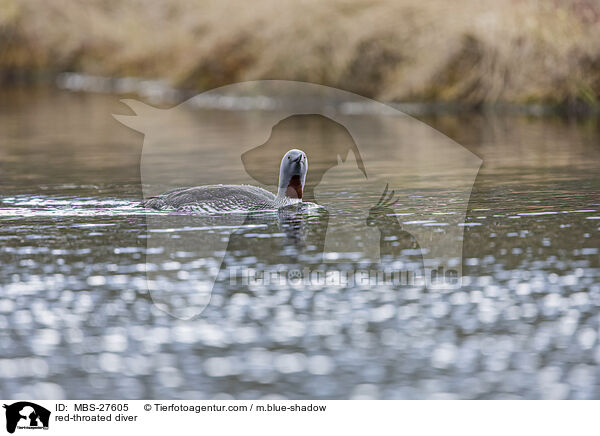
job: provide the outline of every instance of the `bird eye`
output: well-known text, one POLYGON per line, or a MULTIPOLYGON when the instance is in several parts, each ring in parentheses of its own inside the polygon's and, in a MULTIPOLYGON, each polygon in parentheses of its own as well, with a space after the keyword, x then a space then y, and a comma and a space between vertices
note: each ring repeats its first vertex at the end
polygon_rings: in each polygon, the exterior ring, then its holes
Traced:
POLYGON ((290 155, 289 157, 288 155, 288 160, 291 159, 290 155))

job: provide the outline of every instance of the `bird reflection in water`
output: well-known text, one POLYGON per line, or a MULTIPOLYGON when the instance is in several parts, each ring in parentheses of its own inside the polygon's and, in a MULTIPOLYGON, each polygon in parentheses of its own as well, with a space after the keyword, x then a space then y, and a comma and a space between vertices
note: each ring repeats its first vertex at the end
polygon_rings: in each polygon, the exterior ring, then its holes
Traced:
POLYGON ((255 258, 257 263, 272 265, 280 263, 299 262, 298 256, 306 255, 315 257, 313 262, 319 262, 322 256, 329 214, 326 209, 310 203, 302 203, 281 208, 274 213, 265 214, 257 213, 248 214, 244 225, 232 233, 227 250, 228 254, 236 256, 250 256, 255 258))

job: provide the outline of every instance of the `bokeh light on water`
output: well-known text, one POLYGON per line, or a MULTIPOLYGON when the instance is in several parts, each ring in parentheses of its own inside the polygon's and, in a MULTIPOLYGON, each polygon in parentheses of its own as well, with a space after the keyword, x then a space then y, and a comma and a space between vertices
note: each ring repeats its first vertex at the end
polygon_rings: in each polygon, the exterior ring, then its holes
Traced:
MULTIPOLYGON (((202 315, 186 321, 169 316, 154 305, 148 291, 145 213, 136 206, 141 197, 139 166, 142 137, 117 124, 109 114, 123 110, 113 96, 40 91, 5 95, 0 106, 0 158, 2 175, 0 205, 0 394, 4 398, 317 398, 598 398, 600 393, 600 345, 598 341, 600 296, 600 171, 597 127, 546 119, 465 119, 447 116, 425 120, 485 159, 469 205, 464 237, 463 286, 460 290, 436 291, 413 286, 293 288, 235 284, 221 276, 202 315)), ((225 260, 227 265, 294 268, 319 253, 309 244, 299 244, 276 218, 246 225, 233 236, 225 260)), ((425 219, 415 219, 410 210, 397 217, 406 228, 451 222, 451 200, 425 219)), ((185 281, 194 254, 182 251, 175 263, 154 265, 164 279, 185 281)), ((209 114, 216 122, 229 123, 232 118, 254 116, 223 111, 209 114)), ((319 216, 300 222, 307 235, 323 229, 319 216)), ((358 181, 347 185, 348 199, 362 188, 358 181)), ((411 195, 411 180, 396 195, 411 195)), ((184 229, 171 229, 171 237, 185 237, 184 229)), ((412 253, 400 259, 411 266, 412 253)), ((382 192, 371 192, 375 203, 382 192)), ((214 169, 215 180, 224 169, 214 169)))

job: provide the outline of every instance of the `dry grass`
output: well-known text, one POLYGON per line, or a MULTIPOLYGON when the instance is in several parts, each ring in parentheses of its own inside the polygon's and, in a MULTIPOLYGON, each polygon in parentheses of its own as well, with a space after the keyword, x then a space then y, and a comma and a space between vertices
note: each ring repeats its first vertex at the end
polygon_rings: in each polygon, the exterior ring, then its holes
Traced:
POLYGON ((339 87, 386 100, 457 101, 471 103, 558 103, 581 102, 597 106, 600 98, 600 2, 595 0, 459 0, 452 2, 437 0, 348 0, 283 2, 276 0, 235 1, 199 0, 135 1, 93 0, 78 3, 71 0, 0 0, 0 71, 7 73, 39 71, 77 71, 105 75, 165 78, 177 86, 205 89, 236 81, 273 78, 310 81, 339 87))

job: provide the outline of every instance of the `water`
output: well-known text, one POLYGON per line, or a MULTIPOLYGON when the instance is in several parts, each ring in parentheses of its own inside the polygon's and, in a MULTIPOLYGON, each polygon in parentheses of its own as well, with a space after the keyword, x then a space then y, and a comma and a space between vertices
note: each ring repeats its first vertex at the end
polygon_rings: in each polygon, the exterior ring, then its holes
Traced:
MULTIPOLYGON (((231 268, 254 268, 277 272, 323 265, 323 252, 348 256, 335 268, 352 271, 363 257, 346 246, 365 219, 354 216, 355 206, 372 207, 383 192, 364 184, 359 172, 345 167, 321 192, 346 199, 336 210, 267 214, 247 220, 148 213, 137 206, 142 197, 140 166, 143 136, 117 123, 110 114, 127 112, 114 96, 39 89, 1 91, 0 121, 0 398, 244 398, 600 398, 600 345, 598 341, 600 294, 600 133, 596 120, 576 123, 559 119, 462 115, 442 115, 423 119, 483 159, 467 208, 463 228, 462 285, 459 289, 433 289, 418 285, 301 285, 230 281, 231 268), (224 250, 203 258, 194 238, 204 234, 231 237, 224 250), (206 306, 201 314, 188 320, 165 313, 196 305, 206 306), (218 272, 213 292, 189 288, 189 283, 205 283, 218 272), (324 234, 332 231, 331 244, 338 251, 324 250, 324 234), (159 255, 166 250, 173 254, 166 262, 159 255)), ((424 232, 448 232, 460 214, 456 190, 434 191, 429 181, 400 175, 402 186, 395 194, 404 208, 378 222, 380 231, 399 222, 405 232, 397 240, 424 232)), ((245 122, 250 130, 261 114, 204 108, 201 113, 215 128, 206 138, 204 151, 219 150, 219 129, 245 122)), ((416 272, 424 266, 420 249, 406 245, 397 249, 393 238, 381 247, 382 260, 416 272)), ((343 140, 309 121, 290 126, 291 133, 332 143, 343 140)), ((226 167, 202 166, 205 177, 226 183, 239 182, 226 167)), ((383 171, 386 155, 369 160, 370 167, 383 171)), ((182 182, 180 173, 171 170, 174 185, 182 182)), ((177 139, 177 130, 164 133, 177 139)))

